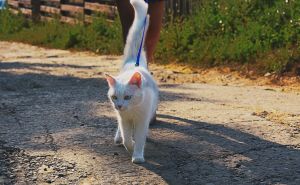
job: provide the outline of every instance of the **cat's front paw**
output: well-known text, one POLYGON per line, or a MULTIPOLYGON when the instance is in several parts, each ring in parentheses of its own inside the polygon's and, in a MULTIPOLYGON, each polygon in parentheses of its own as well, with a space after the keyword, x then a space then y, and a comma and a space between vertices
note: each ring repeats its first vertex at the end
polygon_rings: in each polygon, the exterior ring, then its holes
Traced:
POLYGON ((132 157, 132 162, 136 164, 144 163, 145 161, 144 157, 132 157))

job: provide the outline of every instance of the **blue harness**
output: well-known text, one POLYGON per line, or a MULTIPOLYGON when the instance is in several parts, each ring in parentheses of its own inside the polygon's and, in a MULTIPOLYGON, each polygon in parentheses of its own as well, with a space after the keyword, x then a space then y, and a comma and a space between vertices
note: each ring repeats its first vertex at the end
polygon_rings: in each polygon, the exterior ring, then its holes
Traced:
MULTIPOLYGON (((136 62, 135 66, 139 66, 140 62, 140 57, 141 53, 144 40, 146 27, 147 21, 147 16, 146 16, 144 21, 143 30, 142 38, 139 48, 136 60, 136 62)), ((146 0, 144 1, 148 3, 148 0, 146 0)))

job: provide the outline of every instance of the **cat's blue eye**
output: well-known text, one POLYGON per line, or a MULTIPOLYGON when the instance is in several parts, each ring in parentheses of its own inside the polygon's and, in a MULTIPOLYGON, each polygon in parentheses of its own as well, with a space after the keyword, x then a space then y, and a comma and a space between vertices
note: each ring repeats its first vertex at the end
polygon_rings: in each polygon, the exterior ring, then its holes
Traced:
POLYGON ((124 100, 129 100, 133 97, 131 96, 126 96, 128 95, 124 96, 124 100))
POLYGON ((111 99, 116 100, 118 99, 117 96, 113 95, 112 97, 111 95, 111 99))

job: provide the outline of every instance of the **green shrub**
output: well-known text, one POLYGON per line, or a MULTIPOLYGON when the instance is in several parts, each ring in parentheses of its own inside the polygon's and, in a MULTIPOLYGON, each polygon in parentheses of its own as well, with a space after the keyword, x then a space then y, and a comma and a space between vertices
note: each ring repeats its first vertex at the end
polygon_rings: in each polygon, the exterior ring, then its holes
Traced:
POLYGON ((0 10, 0 36, 2 39, 3 35, 11 34, 15 33, 19 31, 25 27, 25 28, 29 26, 28 23, 22 15, 12 15, 9 11, 5 10, 0 10))
POLYGON ((290 61, 299 62, 300 18, 300 1, 294 0, 285 1, 271 0, 267 1, 255 0, 216 0, 212 1, 203 1, 200 8, 197 9, 193 15, 185 18, 172 18, 173 22, 166 24, 161 37, 159 46, 155 56, 164 62, 174 61, 192 64, 200 66, 211 66, 229 64, 250 64, 262 66, 261 70, 264 71, 268 70, 278 72, 284 71, 285 67, 290 61), (268 62, 269 54, 272 53, 272 62, 268 62), (259 62, 265 62, 265 64, 255 64, 259 62), (291 53, 298 53, 292 56, 291 53))

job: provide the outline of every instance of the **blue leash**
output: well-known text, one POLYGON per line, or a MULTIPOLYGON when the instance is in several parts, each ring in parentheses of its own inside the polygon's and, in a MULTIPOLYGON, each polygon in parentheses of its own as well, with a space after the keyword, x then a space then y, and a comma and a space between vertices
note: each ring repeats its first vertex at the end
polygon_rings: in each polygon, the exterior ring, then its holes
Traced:
MULTIPOLYGON (((140 57, 142 49, 144 39, 145 35, 146 26, 147 22, 147 17, 146 15, 144 22, 144 27, 143 31, 142 38, 138 52, 135 66, 139 66, 140 62, 140 57)), ((148 3, 148 0, 146 0, 144 1, 148 3)))

